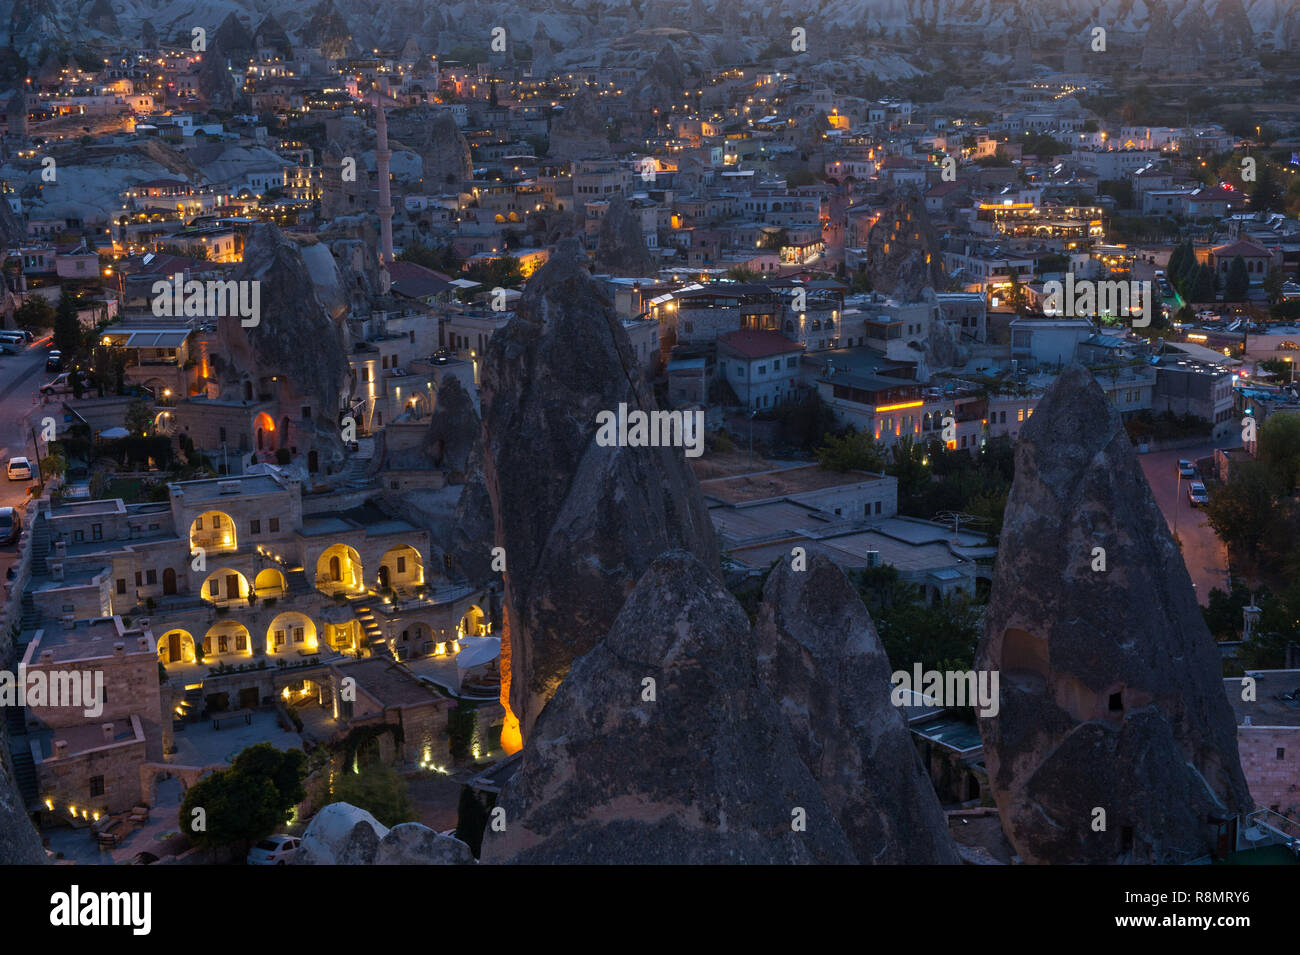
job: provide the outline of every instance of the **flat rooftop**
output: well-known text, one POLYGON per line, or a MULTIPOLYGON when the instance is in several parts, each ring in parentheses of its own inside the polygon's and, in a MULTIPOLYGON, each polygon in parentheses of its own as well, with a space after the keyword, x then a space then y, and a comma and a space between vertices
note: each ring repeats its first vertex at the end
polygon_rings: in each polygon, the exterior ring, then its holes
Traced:
POLYGON ((1242 701, 1242 678, 1225 678, 1223 682, 1225 691, 1239 727, 1244 726, 1249 718, 1250 725, 1258 727, 1287 727, 1300 728, 1300 670, 1249 670, 1245 674, 1255 679, 1255 702, 1242 701))
POLYGON ((838 472, 823 469, 817 463, 701 481, 701 489, 705 496, 727 503, 740 503, 786 497, 797 494, 837 487, 873 482, 883 480, 883 475, 862 471, 838 472))
POLYGON ((377 658, 369 658, 364 660, 343 662, 336 665, 342 675, 354 677, 359 688, 385 707, 397 705, 411 705, 435 701, 442 698, 410 672, 394 661, 377 658))
POLYGON ((46 617, 38 636, 29 645, 24 663, 29 666, 38 665, 43 652, 52 650, 54 662, 114 656, 114 643, 122 641, 126 655, 157 653, 153 639, 148 639, 148 648, 141 649, 139 640, 146 638, 146 632, 138 628, 119 630, 120 618, 115 616, 76 621, 70 625, 46 617))
POLYGON ((131 719, 117 719, 112 721, 92 722, 82 725, 43 730, 36 734, 34 741, 40 750, 42 760, 54 757, 54 742, 58 740, 68 742, 67 755, 75 755, 106 746, 130 742, 144 742, 144 734, 136 732, 135 721, 133 716, 131 719), (105 737, 102 722, 112 722, 112 738, 105 737))
POLYGON ((184 501, 203 501, 251 495, 282 493, 287 491, 270 475, 245 475, 173 483, 173 494, 178 490, 182 492, 184 501), (233 490, 223 491, 223 486, 233 490), (232 489, 237 485, 238 491, 232 489))
POLYGON ((967 754, 982 749, 982 740, 977 726, 954 717, 945 717, 911 726, 911 731, 919 736, 962 754, 967 754))

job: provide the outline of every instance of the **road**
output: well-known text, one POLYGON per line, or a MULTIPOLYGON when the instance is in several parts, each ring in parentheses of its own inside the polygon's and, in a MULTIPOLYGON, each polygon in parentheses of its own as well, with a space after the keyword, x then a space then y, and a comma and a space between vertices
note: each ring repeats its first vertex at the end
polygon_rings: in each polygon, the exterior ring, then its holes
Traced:
MULTIPOLYGON (((35 406, 33 396, 48 377, 45 372, 48 339, 39 340, 17 355, 0 355, 0 466, 5 465, 12 456, 26 456, 36 466, 27 416, 35 406)), ((28 499, 27 490, 35 481, 9 481, 4 474, 0 474, 0 506, 22 506, 28 499)), ((4 583, 4 595, 8 598, 8 572, 16 560, 17 547, 17 542, 0 546, 0 582, 4 583)))
POLYGON ((1227 589, 1227 549, 1206 521, 1204 511, 1191 506, 1187 496, 1188 478, 1179 482, 1177 463, 1182 457, 1192 460, 1213 456, 1216 443, 1207 444, 1169 451, 1162 451, 1138 456, 1154 496, 1172 531, 1176 527, 1176 534, 1181 540, 1184 560, 1196 590, 1199 603, 1207 606, 1211 588, 1227 589))

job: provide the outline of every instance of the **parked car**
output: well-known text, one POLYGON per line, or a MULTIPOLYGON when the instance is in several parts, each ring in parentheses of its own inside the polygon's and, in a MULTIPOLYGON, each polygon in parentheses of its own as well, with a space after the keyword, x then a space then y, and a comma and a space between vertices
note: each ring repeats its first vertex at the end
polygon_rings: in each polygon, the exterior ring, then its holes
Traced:
POLYGON ((57 372, 62 370, 62 355, 60 350, 52 350, 47 354, 46 371, 53 371, 57 372))
POLYGON ((1192 507, 1197 507, 1208 503, 1209 497, 1205 484, 1200 481, 1194 481, 1190 483, 1188 493, 1189 501, 1192 507))
POLYGON ((1184 478, 1195 478, 1197 474, 1196 466, 1192 461, 1185 459, 1178 460, 1178 473, 1184 478))
POLYGON ((22 521, 21 514, 15 507, 0 507, 0 543, 9 544, 17 540, 22 530, 22 521))
POLYGON ((301 838, 284 834, 276 834, 260 841, 249 851, 246 861, 248 865, 284 865, 288 863, 296 852, 301 838))
POLYGON ((9 481, 26 480, 31 480, 33 473, 31 463, 26 457, 19 456, 9 459, 7 466, 7 476, 9 481))
POLYGON ((39 388, 41 393, 47 395, 72 393, 74 389, 71 376, 83 374, 75 370, 68 372, 63 372, 39 388))

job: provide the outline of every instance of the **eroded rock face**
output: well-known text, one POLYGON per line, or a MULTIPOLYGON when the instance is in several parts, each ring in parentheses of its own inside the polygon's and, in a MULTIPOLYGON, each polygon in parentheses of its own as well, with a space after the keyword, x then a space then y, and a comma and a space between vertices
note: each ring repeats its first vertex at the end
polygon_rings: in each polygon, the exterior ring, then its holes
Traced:
POLYGON ((224 353, 230 358, 219 370, 222 391, 242 399, 244 380, 251 380, 253 394, 272 391, 270 378, 277 377, 281 409, 311 407, 310 421, 293 414, 292 426, 308 433, 323 462, 340 463, 344 454, 337 416, 340 395, 349 373, 342 331, 316 296, 312 278, 298 246, 271 223, 253 225, 247 238, 243 262, 231 275, 236 280, 260 281, 260 313, 258 325, 244 328, 238 316, 221 318, 217 327, 224 353))
POLYGON ((644 240, 640 216, 622 196, 615 196, 610 202, 599 231, 595 261, 596 271, 617 276, 646 276, 653 275, 657 266, 644 240))
POLYGON ((434 189, 472 179, 472 166, 471 151, 465 138, 455 124, 453 115, 449 109, 435 106, 417 106, 390 111, 387 118, 390 144, 394 149, 404 145, 421 156, 423 179, 434 189))
POLYGON ((589 651, 609 628, 622 603, 651 560, 670 549, 689 549, 711 569, 719 567, 715 534, 682 447, 601 447, 596 441, 598 412, 657 408, 652 394, 643 383, 626 334, 604 294, 586 270, 577 240, 565 240, 550 261, 531 278, 510 323, 493 336, 486 352, 480 396, 483 413, 483 476, 493 509, 496 543, 506 550, 505 609, 507 650, 503 650, 503 695, 525 735, 577 656, 589 651))
POLYGON ((447 471, 449 480, 464 481, 474 447, 481 434, 481 424, 471 396, 456 377, 447 375, 438 389, 423 448, 432 466, 447 471))
POLYGON ((820 554, 809 560, 806 570, 793 570, 787 557, 768 576, 754 631, 759 675, 785 716, 801 758, 820 786, 860 862, 883 864, 958 864, 944 814, 913 744, 902 713, 890 702, 890 665, 867 609, 840 568, 820 554))
POLYGON ((634 864, 657 863, 851 863, 852 851, 824 796, 799 756, 784 716, 758 678, 746 615, 706 566, 689 554, 674 552, 654 561, 628 598, 604 641, 578 660, 536 724, 524 748, 521 767, 496 804, 505 811, 505 832, 486 831, 480 859, 485 862, 634 864), (796 809, 804 810, 806 829, 795 831, 796 809), (646 678, 654 680, 654 701, 645 700, 646 678))
POLYGON ((549 131, 549 146, 547 157, 549 161, 604 157, 611 155, 611 149, 605 126, 605 116, 595 95, 584 85, 565 105, 563 113, 552 122, 549 131))
POLYGON ((879 219, 868 235, 867 271, 873 288, 904 301, 916 301, 924 288, 943 289, 942 257, 937 234, 931 223, 922 198, 915 190, 910 190, 883 208, 879 219))
MULTIPOLYGON (((23 798, 15 782, 9 774, 6 760, 0 759, 0 865, 44 865, 49 861, 42 847, 37 833, 25 811, 23 798)), ((6 733, 0 728, 0 745, 7 745, 8 738, 6 733)))
POLYGON ((327 805, 314 817, 303 834, 299 847, 292 860, 294 865, 434 865, 473 864, 474 860, 468 846, 452 837, 444 836, 418 823, 404 823, 389 829, 377 821, 369 812, 347 803, 340 802, 327 805))
POLYGON ((1252 805, 1239 761, 1234 720, 1223 693, 1218 653, 1200 613, 1182 557, 1152 496, 1119 417, 1090 373, 1078 365, 1068 368, 1048 391, 1021 434, 977 668, 1000 670, 1000 712, 980 720, 989 778, 1007 836, 1023 860, 1040 863, 1186 862, 1214 848, 1208 817, 1248 811, 1252 805), (1097 808, 1105 811, 1105 832, 1092 830, 1097 808), (1105 571, 1094 571, 1095 548, 1104 548, 1105 571))

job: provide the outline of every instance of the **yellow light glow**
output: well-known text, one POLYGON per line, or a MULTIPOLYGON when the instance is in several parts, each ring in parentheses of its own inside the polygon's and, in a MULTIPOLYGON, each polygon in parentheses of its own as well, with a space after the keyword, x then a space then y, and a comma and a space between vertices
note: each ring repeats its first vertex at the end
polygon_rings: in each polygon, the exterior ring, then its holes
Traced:
POLYGON ((924 402, 920 400, 915 401, 883 406, 879 406, 875 408, 875 412, 878 413, 913 408, 922 406, 924 402))

